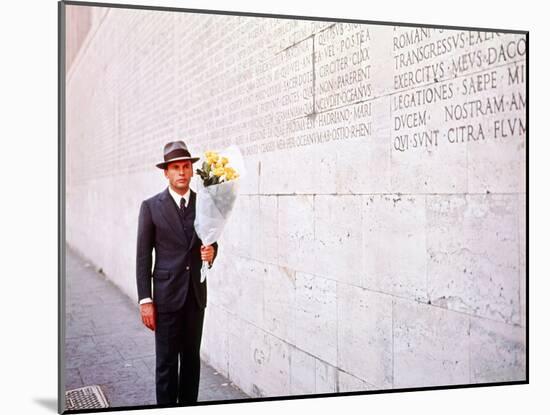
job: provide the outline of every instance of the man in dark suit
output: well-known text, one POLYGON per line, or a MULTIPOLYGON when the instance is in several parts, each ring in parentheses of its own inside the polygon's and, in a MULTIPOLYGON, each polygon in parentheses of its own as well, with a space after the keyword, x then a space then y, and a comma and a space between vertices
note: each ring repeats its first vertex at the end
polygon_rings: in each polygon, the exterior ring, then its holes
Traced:
POLYGON ((199 158, 192 157, 183 141, 175 141, 164 145, 164 162, 156 164, 162 170, 170 185, 164 191, 142 202, 139 217, 137 241, 136 276, 141 317, 144 325, 155 332, 156 366, 156 396, 158 404, 191 404, 197 401, 200 375, 200 347, 207 293, 206 282, 200 283, 200 272, 203 260, 211 265, 217 253, 217 244, 203 246, 194 229, 196 193, 190 190, 189 185, 193 172, 193 165, 199 158), (153 249, 155 253, 154 268, 152 257, 153 249))

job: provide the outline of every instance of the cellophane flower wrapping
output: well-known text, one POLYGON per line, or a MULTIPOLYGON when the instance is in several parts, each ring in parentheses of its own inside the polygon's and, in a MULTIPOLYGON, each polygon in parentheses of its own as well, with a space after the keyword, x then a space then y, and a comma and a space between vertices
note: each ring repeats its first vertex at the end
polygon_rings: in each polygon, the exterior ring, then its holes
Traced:
MULTIPOLYGON (((233 146, 220 153, 229 159, 229 163, 239 172, 239 178, 213 185, 205 186, 200 177, 196 180, 197 193, 196 206, 196 212, 194 224, 196 232, 204 245, 210 245, 219 240, 220 237, 234 207, 239 191, 239 184, 242 179, 244 172, 244 163, 238 147, 233 146)), ((203 263, 201 274, 201 282, 205 281, 207 270, 206 263, 203 263)), ((202 165, 202 159, 198 162, 202 165)))
POLYGON ((219 240, 237 198, 239 184, 238 179, 233 181, 225 182, 215 185, 205 187, 200 179, 197 182, 197 193, 195 222, 194 223, 196 232, 204 245, 210 245, 219 240))

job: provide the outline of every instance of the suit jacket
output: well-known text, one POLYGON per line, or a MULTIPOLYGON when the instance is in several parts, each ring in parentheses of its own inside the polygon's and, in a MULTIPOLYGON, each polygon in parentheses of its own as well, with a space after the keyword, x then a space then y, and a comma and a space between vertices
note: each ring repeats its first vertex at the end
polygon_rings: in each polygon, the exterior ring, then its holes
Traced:
MULTIPOLYGON (((149 297, 153 298, 158 312, 176 311, 184 305, 187 294, 195 295, 197 302, 201 308, 206 308, 207 292, 206 282, 200 283, 200 272, 202 265, 200 250, 202 244, 193 227, 192 232, 188 229, 184 229, 177 207, 167 188, 164 191, 142 202, 139 215, 137 242, 136 273, 138 296, 139 300, 149 297), (154 268, 152 253, 154 249, 155 255, 154 268)), ((187 209, 191 209, 186 214, 191 226, 195 217, 196 194, 192 190, 187 209)), ((217 255, 217 243, 214 243, 215 255, 217 255)))

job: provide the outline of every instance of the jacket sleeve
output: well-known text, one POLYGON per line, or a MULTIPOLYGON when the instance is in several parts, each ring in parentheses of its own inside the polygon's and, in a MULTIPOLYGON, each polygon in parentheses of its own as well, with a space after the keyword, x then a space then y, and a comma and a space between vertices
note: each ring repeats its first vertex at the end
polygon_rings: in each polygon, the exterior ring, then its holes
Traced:
POLYGON ((214 249, 214 258, 212 258, 212 263, 207 265, 209 269, 213 267, 211 266, 214 265, 214 261, 216 260, 216 256, 218 255, 218 243, 216 242, 215 241, 212 245, 212 246, 214 249))
POLYGON ((214 256, 212 262, 212 264, 210 264, 209 268, 211 268, 216 258, 218 251, 218 243, 216 242, 215 241, 212 245, 214 249, 214 256))
POLYGON ((137 241, 136 266, 136 277, 138 296, 138 301, 148 297, 152 297, 151 289, 152 267, 152 253, 155 237, 155 229, 150 210, 145 200, 141 206, 139 214, 138 224, 137 241))

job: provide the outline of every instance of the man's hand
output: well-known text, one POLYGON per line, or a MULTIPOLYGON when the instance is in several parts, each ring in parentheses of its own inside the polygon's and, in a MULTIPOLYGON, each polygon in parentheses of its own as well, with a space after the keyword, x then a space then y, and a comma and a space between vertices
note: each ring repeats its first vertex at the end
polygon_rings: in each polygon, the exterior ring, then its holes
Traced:
POLYGON ((211 264, 213 262, 214 256, 214 248, 211 244, 206 246, 202 245, 201 248, 201 260, 206 261, 211 264))
POLYGON ((155 331, 156 327, 156 312, 155 308, 154 303, 146 303, 140 305, 141 318, 145 326, 154 331, 155 331))

